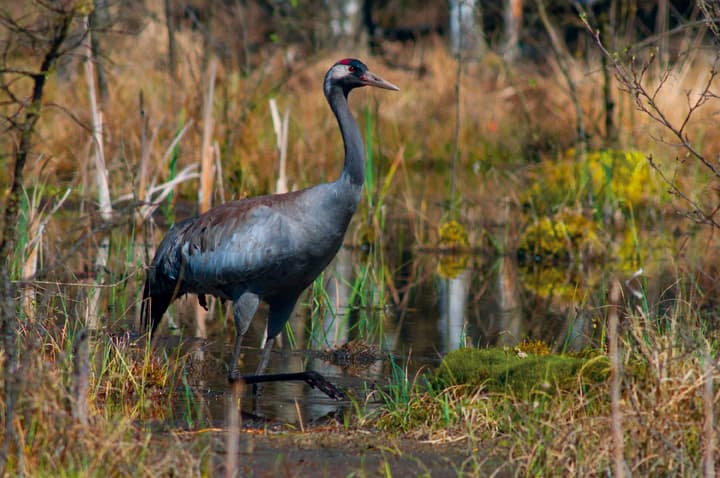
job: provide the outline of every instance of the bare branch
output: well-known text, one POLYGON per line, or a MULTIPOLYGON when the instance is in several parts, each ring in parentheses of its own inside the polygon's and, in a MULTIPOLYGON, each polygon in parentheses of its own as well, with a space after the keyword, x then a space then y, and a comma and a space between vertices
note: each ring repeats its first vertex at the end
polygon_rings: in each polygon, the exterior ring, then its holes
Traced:
POLYGON ((710 225, 716 228, 720 228, 720 222, 716 221, 714 217, 720 208, 720 205, 714 209, 711 213, 705 213, 702 206, 682 191, 677 185, 674 174, 672 179, 667 177, 662 168, 654 162, 651 154, 647 158, 651 167, 658 173, 661 178, 670 188, 667 192, 680 198, 691 206, 691 210, 685 211, 677 211, 682 215, 689 218, 698 223, 710 225))
MULTIPOLYGON (((720 168, 703 155, 694 145, 687 131, 690 122, 695 113, 711 99, 719 98, 711 89, 717 77, 717 66, 720 61, 720 52, 716 55, 706 81, 698 94, 697 98, 693 99, 691 91, 686 92, 687 111, 678 125, 670 120, 666 111, 657 103, 670 77, 670 70, 665 69, 651 92, 642 84, 655 57, 653 53, 647 61, 637 65, 634 55, 625 63, 621 62, 619 54, 609 52, 602 42, 599 31, 594 29, 589 23, 585 15, 581 13, 581 19, 603 56, 607 58, 620 85, 621 90, 631 95, 637 109, 657 123, 678 142, 673 146, 680 146, 693 158, 716 178, 720 179, 720 168)), ((690 210, 681 213, 699 223, 710 225, 720 229, 720 223, 715 218, 720 206, 709 212, 700 204, 678 186, 675 177, 669 178, 651 156, 647 158, 651 166, 669 187, 669 192, 690 206, 690 210)))

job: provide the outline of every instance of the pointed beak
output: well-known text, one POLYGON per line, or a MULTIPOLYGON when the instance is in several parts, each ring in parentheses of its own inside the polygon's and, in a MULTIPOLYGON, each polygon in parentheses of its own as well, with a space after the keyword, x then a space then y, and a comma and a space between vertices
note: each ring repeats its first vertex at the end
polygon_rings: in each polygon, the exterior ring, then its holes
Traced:
POLYGON ((393 84, 383 79, 377 75, 367 70, 361 79, 361 80, 364 85, 370 86, 397 91, 399 91, 399 88, 393 84))

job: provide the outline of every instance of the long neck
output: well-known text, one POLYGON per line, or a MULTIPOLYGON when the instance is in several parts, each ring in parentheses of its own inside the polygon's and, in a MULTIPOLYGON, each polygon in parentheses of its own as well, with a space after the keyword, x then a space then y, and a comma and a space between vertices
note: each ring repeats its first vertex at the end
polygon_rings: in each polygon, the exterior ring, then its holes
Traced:
POLYGON ((365 151, 363 141, 359 128, 349 109, 347 101, 347 94, 340 86, 332 86, 326 96, 331 108, 337 119, 341 132, 344 144, 345 154, 345 161, 341 179, 349 180, 352 184, 360 186, 364 185, 365 151))

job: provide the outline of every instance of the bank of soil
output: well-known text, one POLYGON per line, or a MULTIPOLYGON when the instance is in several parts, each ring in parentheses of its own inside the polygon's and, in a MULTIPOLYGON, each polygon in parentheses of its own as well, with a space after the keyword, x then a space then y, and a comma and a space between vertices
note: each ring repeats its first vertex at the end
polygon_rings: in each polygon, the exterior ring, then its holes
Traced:
MULTIPOLYGON (((437 477, 480 476, 488 474, 503 466, 497 459, 483 460, 489 454, 478 448, 472 449, 467 438, 453 442, 425 441, 391 436, 378 432, 358 430, 347 431, 339 425, 338 427, 292 432, 270 432, 245 429, 240 432, 237 476, 260 477, 333 477, 360 476, 424 476, 437 477)), ((213 465, 219 473, 223 469, 225 456, 225 433, 219 429, 213 432, 213 453, 217 461, 213 465)))

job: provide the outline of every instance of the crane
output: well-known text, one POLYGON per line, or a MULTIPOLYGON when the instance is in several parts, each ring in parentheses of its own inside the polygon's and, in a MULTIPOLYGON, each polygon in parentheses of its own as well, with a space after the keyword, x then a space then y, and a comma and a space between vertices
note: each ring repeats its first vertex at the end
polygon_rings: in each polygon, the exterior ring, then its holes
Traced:
POLYGON ((325 75, 323 89, 330 107, 336 118, 343 139, 345 156, 342 172, 337 180, 294 192, 262 196, 227 202, 177 224, 169 231, 159 245, 148 272, 144 287, 141 323, 150 336, 154 334, 166 310, 175 299, 187 293, 197 294, 201 305, 205 304, 205 294, 232 301, 236 335, 229 375, 231 382, 241 377, 248 383, 293 379, 304 380, 334 398, 343 395, 316 372, 308 371, 297 374, 262 375, 266 368, 275 339, 288 320, 300 295, 328 265, 341 246, 350 221, 359 203, 364 182, 365 150, 360 130, 348 107, 348 94, 355 88, 369 86, 398 91, 398 87, 374 74, 359 59, 347 58, 335 63, 325 75), (237 368, 243 338, 257 310, 260 299, 269 305, 266 342, 255 375, 241 375, 237 368))

